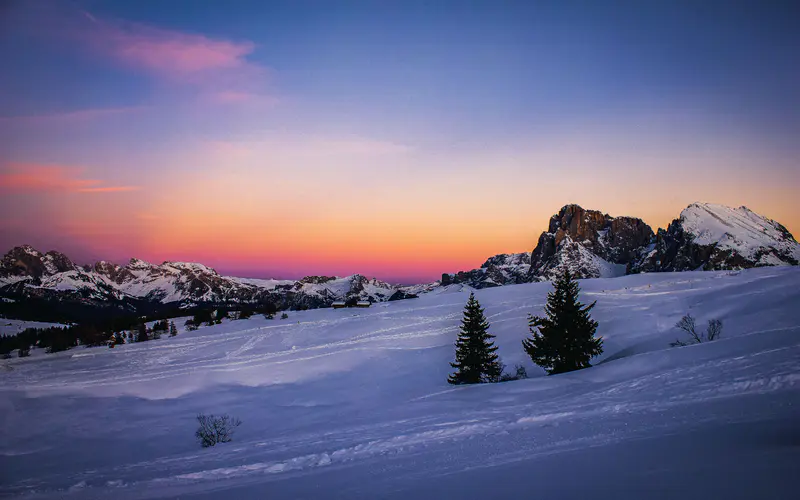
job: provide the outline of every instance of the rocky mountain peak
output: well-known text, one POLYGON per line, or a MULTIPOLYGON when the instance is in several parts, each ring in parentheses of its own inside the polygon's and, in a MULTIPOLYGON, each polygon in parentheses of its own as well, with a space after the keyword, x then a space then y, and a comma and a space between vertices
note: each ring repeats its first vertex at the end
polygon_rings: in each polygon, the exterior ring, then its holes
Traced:
POLYGON ((0 263, 0 276, 5 277, 30 277, 36 279, 48 274, 48 270, 43 261, 43 254, 29 245, 23 245, 13 248, 7 252, 0 263))
POLYGON ((134 275, 127 267, 123 267, 111 262, 103 261, 99 261, 91 268, 94 272, 105 277, 114 283, 121 284, 135 279, 134 275))
POLYGON ((51 250, 46 253, 42 259, 42 261, 49 275, 79 269, 67 256, 60 252, 51 250))
POLYGON ((150 263, 144 261, 137 258, 131 258, 127 266, 126 267, 131 270, 145 270, 149 269, 153 267, 150 263))
POLYGON ((620 274, 624 274, 627 264, 637 257, 653 236, 653 230, 641 219, 630 217, 614 217, 595 210, 587 210, 575 204, 565 205, 557 214, 551 216, 548 231, 542 233, 536 246, 531 255, 530 279, 549 279, 566 266, 579 277, 606 277, 620 274))
POLYGON ((762 216, 743 206, 735 208, 709 203, 693 203, 683 210, 678 218, 672 221, 666 230, 660 229, 652 245, 632 268, 632 272, 735 269, 776 265, 798 265, 800 261, 800 246, 789 231, 776 221, 762 216))

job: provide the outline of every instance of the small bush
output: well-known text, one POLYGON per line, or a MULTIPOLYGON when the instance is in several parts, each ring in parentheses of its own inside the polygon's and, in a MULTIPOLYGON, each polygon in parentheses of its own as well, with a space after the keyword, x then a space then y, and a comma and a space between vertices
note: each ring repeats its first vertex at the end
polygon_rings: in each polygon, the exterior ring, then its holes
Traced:
POLYGON ((499 381, 502 382, 524 379, 528 378, 527 372, 524 366, 520 365, 515 365, 515 372, 513 375, 508 373, 503 373, 500 377, 499 381))
POLYGON ((715 340, 721 336, 722 324, 721 320, 717 319, 713 319, 708 322, 706 337, 707 341, 711 341, 715 340))
POLYGON ((195 434, 198 440, 203 448, 211 447, 219 443, 230 442, 235 428, 241 425, 241 421, 237 418, 226 415, 219 416, 200 414, 197 418, 199 426, 195 434))
POLYGON ((686 332, 690 338, 688 341, 682 341, 678 339, 674 342, 670 343, 671 347, 676 347, 697 344, 704 342, 713 341, 720 338, 722 330, 722 321, 718 319, 712 319, 708 321, 708 325, 705 333, 697 331, 695 318, 690 314, 686 314, 676 323, 676 327, 686 332))
POLYGON ((284 312, 283 314, 282 312, 280 319, 288 319, 288 314, 284 312))
POLYGON ((26 357, 30 356, 30 346, 23 346, 25 347, 20 347, 18 350, 18 357, 23 358, 21 357, 26 357))

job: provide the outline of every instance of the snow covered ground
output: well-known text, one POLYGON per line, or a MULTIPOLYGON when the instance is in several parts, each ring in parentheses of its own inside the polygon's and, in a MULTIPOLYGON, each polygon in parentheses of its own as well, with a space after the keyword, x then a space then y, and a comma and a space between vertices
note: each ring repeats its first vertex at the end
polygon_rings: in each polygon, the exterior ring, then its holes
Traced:
POLYGON ((411 300, 377 304, 368 309, 291 311, 288 319, 234 321, 154 341, 110 348, 78 349, 52 355, 2 361, 0 371, 0 495, 28 498, 271 498, 760 498, 795 498, 800 470, 800 268, 766 268, 737 272, 662 273, 582 281, 584 301, 598 300, 593 315, 605 340, 605 352, 593 368, 547 378, 527 360, 519 342, 527 333, 527 313, 540 314, 550 283, 538 283, 479 290, 476 295, 486 310, 506 365, 525 364, 531 379, 497 384, 453 388, 446 383, 457 327, 468 292, 455 284, 411 300), (243 421, 231 443, 202 450, 193 437, 198 412, 235 414, 243 421), (711 343, 671 349, 669 343, 682 336, 672 325, 689 311, 703 324, 712 317, 724 320, 723 339, 711 343))

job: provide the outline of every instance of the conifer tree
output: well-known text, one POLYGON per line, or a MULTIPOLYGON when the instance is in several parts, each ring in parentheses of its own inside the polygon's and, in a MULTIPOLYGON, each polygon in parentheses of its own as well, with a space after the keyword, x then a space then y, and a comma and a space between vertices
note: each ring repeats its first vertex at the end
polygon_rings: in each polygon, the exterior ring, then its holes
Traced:
POLYGON ((173 337, 178 335, 176 334, 178 334, 176 326, 173 321, 170 321, 169 324, 169 335, 173 337))
POLYGON ((499 381, 502 370, 502 366, 495 352, 497 348, 491 340, 495 337, 488 333, 489 324, 485 317, 484 312, 473 293, 469 298, 465 307, 461 326, 456 345, 455 363, 449 363, 457 371, 448 377, 448 383, 453 384, 468 384, 499 381))
POLYGON ((532 338, 523 340, 523 347, 534 363, 544 368, 550 374, 557 374, 589 367, 591 358, 603 353, 602 338, 595 338, 598 323, 591 319, 590 312, 596 303, 585 305, 578 301, 580 288, 578 283, 566 269, 554 282, 554 290, 549 293, 545 310, 545 317, 529 316, 529 326, 532 338))
POLYGON ((144 323, 140 323, 138 327, 136 342, 142 342, 150 340, 148 334, 146 325, 144 323))

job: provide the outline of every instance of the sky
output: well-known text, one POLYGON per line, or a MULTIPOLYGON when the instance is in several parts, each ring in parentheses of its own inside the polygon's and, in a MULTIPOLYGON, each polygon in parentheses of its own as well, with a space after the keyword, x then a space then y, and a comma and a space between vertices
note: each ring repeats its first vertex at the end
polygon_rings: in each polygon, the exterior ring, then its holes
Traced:
POLYGON ((800 34, 797 2, 392 1, 172 1, 12 0, 0 4, 0 250, 26 243, 43 250, 58 249, 80 264, 97 260, 200 261, 225 274, 292 279, 311 274, 348 275, 356 272, 394 282, 429 282, 448 272, 476 268, 491 254, 531 251, 552 215, 569 202, 608 213, 641 217, 654 228, 664 227, 693 201, 746 206, 800 234, 800 34))

